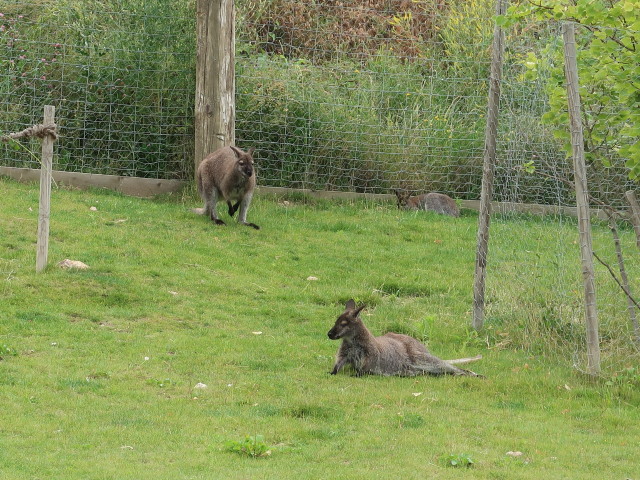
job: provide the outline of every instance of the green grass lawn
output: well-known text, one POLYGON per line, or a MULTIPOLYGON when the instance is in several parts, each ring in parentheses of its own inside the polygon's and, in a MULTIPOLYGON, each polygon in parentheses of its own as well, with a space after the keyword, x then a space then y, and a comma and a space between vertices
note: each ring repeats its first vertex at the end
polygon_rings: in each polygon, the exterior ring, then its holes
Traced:
MULTIPOLYGON (((188 210, 200 204, 190 192, 179 198, 137 199, 103 191, 53 190, 49 266, 43 273, 35 274, 35 247, 39 188, 0 178, 0 476, 3 480, 46 479, 542 479, 639 479, 640 415, 636 353, 627 357, 636 370, 627 369, 599 380, 588 380, 569 364, 516 341, 516 333, 500 324, 506 319, 492 313, 486 333, 469 330, 477 218, 471 211, 456 219, 425 213, 400 212, 391 204, 310 201, 301 197, 256 197, 247 219, 261 226, 259 232, 232 222, 221 228, 188 210), (483 358, 471 368, 488 378, 401 378, 328 376, 338 344, 326 335, 348 298, 369 304, 362 317, 376 335, 393 329, 425 340, 433 353, 446 359, 482 354, 483 358), (246 436, 261 436, 271 455, 255 458, 232 451, 228 442, 242 442, 246 436), (83 271, 60 270, 55 264, 66 258, 83 261, 91 267, 83 271), (472 467, 452 467, 450 457, 474 462, 472 467)), ((499 281, 510 282, 518 255, 494 245, 499 281)), ((539 233, 523 236, 542 245, 571 226, 532 221, 539 233)), ((545 278, 540 256, 521 254, 540 266, 537 295, 555 283, 545 278)), ((509 297, 491 293, 492 308, 509 297)), ((496 224, 496 232, 508 232, 509 220, 496 224)))

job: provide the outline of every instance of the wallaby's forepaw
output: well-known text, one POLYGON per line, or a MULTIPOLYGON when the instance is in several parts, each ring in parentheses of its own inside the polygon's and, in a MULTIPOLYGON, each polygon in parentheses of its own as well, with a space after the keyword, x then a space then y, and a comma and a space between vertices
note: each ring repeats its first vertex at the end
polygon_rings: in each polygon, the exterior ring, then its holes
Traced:
POLYGON ((261 229, 260 228, 259 226, 253 223, 247 222, 248 223, 244 223, 244 225, 251 227, 257 230, 261 229))
POLYGON ((226 223, 220 219, 212 219, 216 225, 226 225, 226 223))
POLYGON ((230 203, 232 202, 227 202, 228 208, 228 213, 232 218, 238 209, 240 204, 240 202, 238 202, 234 205, 230 203))

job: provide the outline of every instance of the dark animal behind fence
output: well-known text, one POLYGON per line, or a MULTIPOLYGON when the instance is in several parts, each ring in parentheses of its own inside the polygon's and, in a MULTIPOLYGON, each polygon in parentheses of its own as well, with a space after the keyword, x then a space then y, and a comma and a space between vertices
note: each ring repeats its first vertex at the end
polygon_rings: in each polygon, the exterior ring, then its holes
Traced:
POLYGON ((394 190, 398 200, 398 207, 402 209, 415 210, 424 210, 433 211, 437 213, 456 217, 460 217, 460 211, 455 201, 447 195, 435 192, 415 196, 411 196, 408 192, 399 190, 394 190))

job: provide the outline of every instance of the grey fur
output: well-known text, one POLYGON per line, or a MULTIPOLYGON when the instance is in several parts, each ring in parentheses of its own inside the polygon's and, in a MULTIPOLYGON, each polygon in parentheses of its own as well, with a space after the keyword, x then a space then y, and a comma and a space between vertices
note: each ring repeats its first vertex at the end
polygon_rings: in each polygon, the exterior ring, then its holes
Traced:
MULTIPOLYGON (((358 376, 365 374, 409 376, 424 375, 441 375, 445 374, 473 376, 481 376, 471 371, 461 369, 444 360, 430 354, 425 346, 417 340, 407 335, 391 333, 378 337, 373 336, 359 317, 359 313, 365 306, 356 307, 355 301, 351 299, 346 303, 345 310, 338 318, 334 326, 328 333, 328 337, 333 340, 342 339, 342 343, 337 354, 335 364, 331 373, 335 375, 346 365, 351 365, 358 376)), ((476 359, 461 359, 463 364, 476 359)))
POLYGON ((426 210, 433 211, 437 213, 456 217, 460 217, 460 211, 455 201, 447 195, 439 193, 433 192, 416 196, 411 196, 407 191, 394 190, 398 200, 398 207, 402 209, 417 210, 426 210))
POLYGON ((199 193, 204 202, 204 209, 193 209, 196 213, 208 215, 218 226, 226 224, 217 216, 216 203, 221 200, 226 201, 229 211, 229 215, 233 216, 239 207, 238 223, 259 229, 258 225, 246 221, 246 217, 256 184, 256 177, 254 167, 253 153, 255 149, 253 147, 246 152, 232 146, 228 146, 219 149, 207 156, 200 164, 197 171, 197 185, 199 193))

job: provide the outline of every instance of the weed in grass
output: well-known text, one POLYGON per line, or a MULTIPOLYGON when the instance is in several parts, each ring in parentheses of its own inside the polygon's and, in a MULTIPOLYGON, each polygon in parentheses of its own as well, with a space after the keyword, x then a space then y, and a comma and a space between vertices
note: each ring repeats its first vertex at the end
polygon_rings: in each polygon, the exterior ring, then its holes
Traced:
POLYGON ((605 384, 608 388, 610 393, 616 398, 625 400, 630 403, 635 402, 637 403, 640 390, 640 369, 636 367, 628 367, 616 373, 605 382, 605 384))
POLYGON ((5 344, 1 344, 3 345, 0 345, 0 360, 4 360, 6 356, 7 357, 13 356, 17 356, 18 354, 17 350, 5 344))
POLYGON ((415 429, 423 426, 427 423, 422 416, 418 414, 414 413, 398 413, 397 420, 397 426, 400 428, 408 428, 415 429))
POLYGON ((164 379, 151 379, 147 380, 147 384, 153 386, 155 386, 161 388, 165 388, 171 386, 175 384, 175 382, 170 379, 166 378, 164 379))
POLYGON ((247 435, 243 440, 239 441, 233 440, 225 442, 225 450, 254 458, 266 457, 272 454, 267 444, 266 444, 262 435, 251 436, 247 435))
POLYGON ((446 466, 451 467, 464 467, 469 468, 474 466, 475 464, 474 460, 472 459, 470 455, 463 453, 459 454, 452 454, 448 455, 443 458, 443 462, 446 466))
POLYGON ((259 404, 254 406, 251 411, 254 416, 259 417, 273 417, 277 416, 281 414, 281 409, 273 405, 269 404, 259 404))
POLYGON ((493 405, 495 408, 511 410, 524 410, 525 406, 524 402, 520 401, 501 401, 495 402, 493 405))
POLYGON ((291 417, 303 419, 309 418, 324 419, 335 418, 341 416, 339 411, 334 408, 317 405, 304 405, 292 408, 287 412, 291 417))
POLYGON ((63 379, 58 382, 58 385, 61 390, 69 389, 77 393, 95 392, 105 387, 101 382, 92 381, 87 378, 85 379, 63 379))

